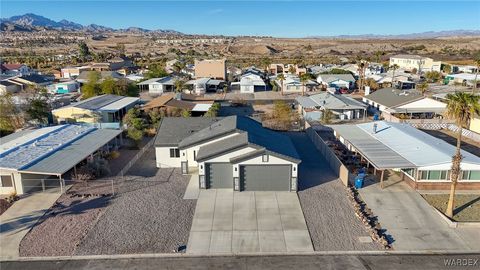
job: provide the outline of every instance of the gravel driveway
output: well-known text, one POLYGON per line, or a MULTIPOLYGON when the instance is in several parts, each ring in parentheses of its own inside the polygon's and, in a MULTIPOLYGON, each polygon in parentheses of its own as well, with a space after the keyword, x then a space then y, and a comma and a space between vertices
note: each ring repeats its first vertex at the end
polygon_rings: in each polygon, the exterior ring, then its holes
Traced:
POLYGON ((155 158, 154 147, 145 154, 129 172, 123 183, 116 186, 116 196, 111 200, 110 204, 94 227, 89 232, 75 251, 75 255, 106 254, 157 253, 171 252, 179 246, 187 244, 189 233, 196 204, 196 200, 183 200, 183 195, 189 180, 190 176, 183 176, 178 169, 155 169, 155 158))
POLYGON ((354 213, 353 208, 348 200, 344 186, 331 171, 322 155, 317 150, 306 134, 302 132, 290 132, 288 134, 292 140, 302 160, 299 170, 299 190, 298 194, 309 232, 316 251, 335 251, 358 250, 383 250, 379 244, 372 242, 367 243, 359 241, 360 237, 370 238, 363 225, 354 213))

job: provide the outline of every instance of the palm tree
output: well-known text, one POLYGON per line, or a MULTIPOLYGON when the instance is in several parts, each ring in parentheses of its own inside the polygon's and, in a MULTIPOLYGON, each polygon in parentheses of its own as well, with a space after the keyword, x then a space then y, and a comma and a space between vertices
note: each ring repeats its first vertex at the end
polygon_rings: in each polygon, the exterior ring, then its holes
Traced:
POLYGON ((320 121, 322 124, 326 124, 326 125, 331 123, 333 118, 333 113, 332 111, 328 109, 324 109, 321 115, 320 121))
POLYGON ((475 60, 476 68, 476 70, 474 82, 474 86, 472 90, 472 93, 475 93, 477 88, 477 79, 480 67, 480 52, 478 52, 475 60))
POLYGON ((392 83, 391 81, 392 87, 394 87, 395 73, 395 71, 400 67, 396 64, 394 64, 391 66, 389 67, 393 69, 392 78, 392 83))
POLYGON ((262 57, 261 63, 263 66, 265 70, 265 73, 268 74, 269 72, 268 73, 269 68, 272 63, 272 60, 270 58, 266 57, 264 57, 263 59, 262 57))
POLYGON ((456 151, 452 159, 452 164, 450 176, 451 182, 451 186, 449 199, 446 211, 446 215, 451 218, 453 217, 454 199, 457 182, 460 176, 461 170, 460 165, 462 160, 461 149, 461 143, 463 127, 467 126, 470 120, 476 114, 480 114, 480 96, 477 96, 471 93, 460 92, 456 92, 453 94, 449 94, 446 96, 447 100, 446 115, 450 118, 455 120, 458 128, 457 133, 457 138, 456 151))
POLYGON ((300 75, 300 81, 302 85, 302 96, 305 95, 305 90, 306 84, 310 78, 309 78, 308 74, 305 73, 305 74, 300 75))
POLYGON ((421 95, 425 95, 425 94, 427 91, 429 86, 427 82, 426 81, 422 82, 421 84, 419 84, 416 86, 418 90, 423 94, 421 95))
POLYGON ((175 84, 175 91, 179 93, 182 92, 183 88, 185 85, 185 81, 179 79, 177 80, 176 80, 174 84, 175 84))
POLYGON ((284 85, 283 83, 285 79, 285 75, 283 73, 279 73, 281 74, 277 75, 277 79, 280 80, 281 84, 281 94, 283 97, 284 93, 284 85))

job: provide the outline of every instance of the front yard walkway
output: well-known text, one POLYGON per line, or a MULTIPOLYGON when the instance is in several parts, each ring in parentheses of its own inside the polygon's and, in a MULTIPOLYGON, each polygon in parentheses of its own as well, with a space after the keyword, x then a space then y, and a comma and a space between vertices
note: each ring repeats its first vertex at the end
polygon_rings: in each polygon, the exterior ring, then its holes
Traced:
POLYGON ((34 193, 28 195, 16 202, 0 216, 0 259, 14 259, 19 257, 19 248, 21 240, 43 215, 54 203, 61 195, 61 192, 52 192, 34 193))
POLYGON ((397 250, 408 251, 437 251, 442 250, 463 251, 480 250, 480 234, 478 228, 450 228, 446 222, 435 212, 434 208, 423 199, 420 194, 408 186, 405 182, 392 179, 394 183, 389 183, 388 179, 385 184, 386 188, 381 189, 379 183, 367 183, 366 187, 359 190, 361 197, 378 217, 380 223, 393 238, 393 248, 397 250))
POLYGON ((236 253, 301 252, 314 251, 297 196, 294 192, 236 192, 226 189, 200 190, 187 248, 187 253, 196 254, 236 253))

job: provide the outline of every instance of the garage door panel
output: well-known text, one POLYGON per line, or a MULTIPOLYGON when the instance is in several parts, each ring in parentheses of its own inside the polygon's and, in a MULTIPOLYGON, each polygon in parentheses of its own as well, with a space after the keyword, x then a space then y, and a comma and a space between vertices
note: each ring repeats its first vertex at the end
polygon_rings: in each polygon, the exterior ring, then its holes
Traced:
POLYGON ((245 165, 240 167, 240 175, 242 186, 242 190, 249 191, 289 191, 290 187, 291 165, 245 165))
POLYGON ((233 178, 232 165, 229 163, 206 163, 206 175, 208 186, 208 188, 233 188, 233 178))

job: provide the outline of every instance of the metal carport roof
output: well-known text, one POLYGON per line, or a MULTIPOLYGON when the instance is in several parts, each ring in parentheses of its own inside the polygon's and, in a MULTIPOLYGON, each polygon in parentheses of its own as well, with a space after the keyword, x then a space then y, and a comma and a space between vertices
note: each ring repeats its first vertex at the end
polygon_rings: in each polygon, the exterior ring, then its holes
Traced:
POLYGON ((123 132, 121 130, 103 129, 97 129, 57 151, 28 167, 20 171, 23 173, 32 173, 58 175, 63 174, 68 171, 83 160, 120 134, 123 132))
POLYGON ((337 133, 339 135, 347 141, 373 165, 378 169, 410 168, 416 168, 414 164, 403 157, 396 152, 368 134, 362 129, 355 125, 335 125, 331 126, 337 133))

